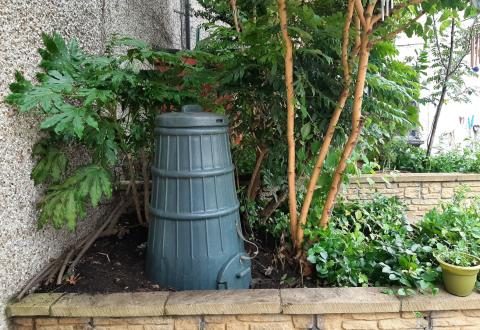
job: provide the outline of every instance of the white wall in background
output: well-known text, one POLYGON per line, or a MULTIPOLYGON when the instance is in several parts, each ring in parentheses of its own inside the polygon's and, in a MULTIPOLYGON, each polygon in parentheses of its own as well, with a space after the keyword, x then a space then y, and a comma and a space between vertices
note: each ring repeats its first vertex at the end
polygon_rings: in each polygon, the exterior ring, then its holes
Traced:
MULTIPOLYGON (((480 140, 480 132, 477 138, 470 127, 473 125, 480 125, 480 95, 479 95, 471 97, 471 103, 463 103, 447 102, 443 107, 438 125, 434 143, 434 151, 440 149, 451 148, 459 144, 463 144, 467 138, 480 140)), ((430 104, 420 106, 420 119, 422 135, 423 140, 426 141, 428 137, 435 113, 435 105, 430 104)), ((405 36, 401 36, 397 41, 400 51, 400 57, 415 56, 415 50, 422 48, 422 40, 418 38, 414 38, 410 39, 405 36)), ((480 94, 480 74, 473 77, 467 77, 466 80, 469 85, 477 89, 480 94)), ((424 96, 432 92, 428 89, 423 91, 424 96)), ((426 147, 426 143, 422 146, 426 147)), ((469 61, 469 56, 466 60, 469 61)))

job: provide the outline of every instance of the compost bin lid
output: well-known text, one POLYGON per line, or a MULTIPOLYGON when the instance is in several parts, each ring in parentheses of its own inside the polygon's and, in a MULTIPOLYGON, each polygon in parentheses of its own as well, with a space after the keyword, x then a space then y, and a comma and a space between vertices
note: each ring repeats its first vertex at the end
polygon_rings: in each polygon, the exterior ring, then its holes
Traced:
POLYGON ((182 107, 181 112, 175 112, 165 113, 157 116, 156 121, 156 127, 201 127, 224 126, 228 126, 228 119, 224 116, 208 112, 203 112, 202 106, 196 105, 186 105, 182 107))

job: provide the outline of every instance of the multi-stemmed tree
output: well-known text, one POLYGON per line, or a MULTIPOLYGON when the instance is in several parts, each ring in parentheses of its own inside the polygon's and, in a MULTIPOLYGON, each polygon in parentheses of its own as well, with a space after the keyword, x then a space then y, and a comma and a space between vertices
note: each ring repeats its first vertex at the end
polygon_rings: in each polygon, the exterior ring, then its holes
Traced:
MULTIPOLYGON (((300 216, 297 221, 297 213, 294 165, 289 164, 289 188, 290 196, 289 200, 291 231, 291 235, 296 247, 297 253, 301 253, 303 241, 303 228, 306 223, 313 194, 331 144, 331 140, 341 114, 347 101, 351 98, 351 127, 349 136, 337 165, 323 208, 323 212, 318 224, 326 228, 328 223, 348 161, 359 139, 365 117, 362 112, 370 54, 373 48, 382 41, 391 40, 404 31, 408 35, 416 34, 425 36, 432 32, 432 22, 431 17, 445 11, 460 13, 471 6, 469 2, 465 0, 450 1, 444 0, 439 1, 427 0, 406 0, 389 2, 374 0, 349 0, 334 2, 341 8, 345 8, 341 63, 344 72, 343 77, 344 85, 317 157, 315 167, 311 175, 300 216), (418 22, 424 15, 431 18, 422 23, 418 22)), ((292 77, 293 65, 291 40, 288 35, 288 24, 285 11, 288 6, 285 0, 278 0, 281 23, 285 44, 286 81, 287 91, 293 84, 292 77)), ((287 124, 290 133, 294 124, 294 93, 287 93, 287 109, 288 113, 287 124)), ((293 135, 287 134, 289 146, 289 159, 290 163, 295 163, 295 143, 293 135)), ((442 25, 446 18, 441 14, 442 25)), ((473 10, 468 11, 473 14, 473 10)))

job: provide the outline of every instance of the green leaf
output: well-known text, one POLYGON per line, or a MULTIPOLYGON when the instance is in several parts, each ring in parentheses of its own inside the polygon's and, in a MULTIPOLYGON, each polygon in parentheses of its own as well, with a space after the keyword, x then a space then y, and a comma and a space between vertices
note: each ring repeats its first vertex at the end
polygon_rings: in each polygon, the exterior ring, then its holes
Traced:
POLYGON ((75 229, 76 225, 77 211, 77 202, 75 197, 75 193, 74 191, 70 191, 67 195, 66 199, 65 210, 65 212, 64 210, 67 227, 70 231, 76 230, 75 229))
POLYGON ((95 207, 97 206, 101 198, 102 192, 102 191, 99 180, 92 180, 89 193, 91 201, 91 204, 95 207))
POLYGON ((91 164, 77 168, 73 175, 69 177, 60 184, 52 185, 48 188, 44 197, 39 205, 40 211, 39 224, 39 228, 43 228, 46 224, 51 223, 57 229, 61 228, 65 226, 70 230, 75 230, 78 219, 82 219, 86 214, 85 208, 89 199, 92 206, 97 206, 102 196, 110 198, 112 194, 112 188, 110 178, 110 172, 100 166, 91 164))
POLYGON ((310 123, 306 123, 306 124, 302 126, 301 131, 301 135, 303 139, 306 139, 310 134, 312 129, 312 125, 310 123))

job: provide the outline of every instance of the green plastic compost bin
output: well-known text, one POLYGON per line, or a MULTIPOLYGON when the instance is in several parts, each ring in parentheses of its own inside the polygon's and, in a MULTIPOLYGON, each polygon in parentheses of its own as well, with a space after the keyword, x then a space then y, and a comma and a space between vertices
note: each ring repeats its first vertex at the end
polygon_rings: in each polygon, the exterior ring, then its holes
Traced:
POLYGON ((248 288, 251 281, 251 262, 244 250, 239 215, 239 204, 236 193, 228 132, 228 120, 223 116, 205 112, 199 106, 191 105, 182 107, 182 112, 160 114, 156 119, 155 137, 156 141, 155 159, 152 171, 151 221, 149 231, 146 268, 149 279, 161 285, 179 290, 210 289, 235 289, 248 288))

